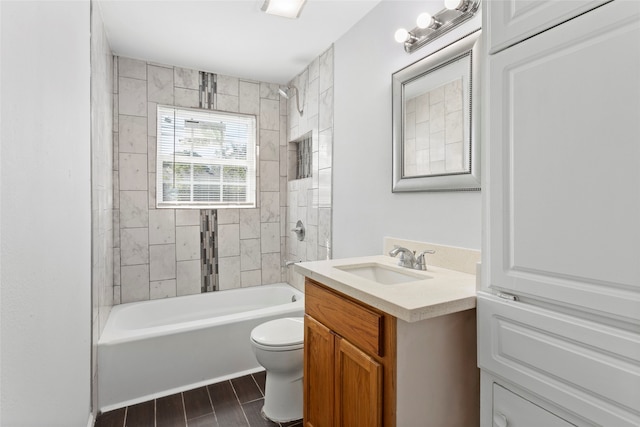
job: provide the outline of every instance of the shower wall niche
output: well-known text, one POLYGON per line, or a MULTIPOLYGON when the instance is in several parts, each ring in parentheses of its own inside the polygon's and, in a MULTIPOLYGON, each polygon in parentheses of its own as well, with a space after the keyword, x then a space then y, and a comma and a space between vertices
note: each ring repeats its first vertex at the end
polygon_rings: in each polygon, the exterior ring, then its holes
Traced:
POLYGON ((313 132, 309 132, 296 140, 289 143, 290 150, 289 162, 289 169, 288 174, 289 180, 295 180, 309 178, 312 176, 312 151, 313 147, 312 136, 313 132))

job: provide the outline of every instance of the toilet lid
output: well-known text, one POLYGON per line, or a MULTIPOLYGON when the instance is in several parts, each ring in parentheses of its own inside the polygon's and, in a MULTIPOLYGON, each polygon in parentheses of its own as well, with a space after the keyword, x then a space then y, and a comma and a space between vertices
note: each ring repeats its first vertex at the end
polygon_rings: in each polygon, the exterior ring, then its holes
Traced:
POLYGON ((276 347, 285 346, 289 346, 303 343, 304 337, 304 325, 302 316, 297 318, 282 318, 266 322, 254 328, 251 333, 251 339, 259 344, 276 347))

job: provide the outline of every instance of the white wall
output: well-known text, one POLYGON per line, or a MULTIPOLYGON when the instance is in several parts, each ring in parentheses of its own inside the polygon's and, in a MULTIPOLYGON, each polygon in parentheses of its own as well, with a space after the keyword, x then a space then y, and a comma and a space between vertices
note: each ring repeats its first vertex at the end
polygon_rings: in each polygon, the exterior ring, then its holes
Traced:
POLYGON ((398 27, 413 28, 418 14, 424 10, 433 14, 444 8, 442 1, 400 1, 384 0, 335 43, 335 104, 333 186, 333 232, 334 258, 381 253, 384 235, 480 250, 481 243, 481 192, 411 193, 391 193, 392 164, 391 97, 391 74, 420 59, 480 27, 481 20, 479 15, 450 33, 411 54, 406 53, 401 45, 394 41, 393 34, 398 27))
POLYGON ((1 351, 1 426, 87 426, 90 410, 91 264, 90 121, 90 6, 88 0, 64 2, 1 2, 1 105, 2 127, 0 182, 2 240, 0 250, 2 300, 0 309, 2 346, 1 351))

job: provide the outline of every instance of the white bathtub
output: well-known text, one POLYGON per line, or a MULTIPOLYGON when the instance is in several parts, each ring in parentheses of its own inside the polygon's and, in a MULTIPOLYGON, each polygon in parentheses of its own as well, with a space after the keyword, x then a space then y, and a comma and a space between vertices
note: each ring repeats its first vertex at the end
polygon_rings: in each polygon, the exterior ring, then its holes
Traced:
POLYGON ((274 284, 165 299, 118 305, 113 307, 98 343, 98 406, 102 412, 262 370, 255 358, 249 340, 251 330, 263 322, 277 318, 303 316, 304 310, 304 294, 287 284, 274 284))

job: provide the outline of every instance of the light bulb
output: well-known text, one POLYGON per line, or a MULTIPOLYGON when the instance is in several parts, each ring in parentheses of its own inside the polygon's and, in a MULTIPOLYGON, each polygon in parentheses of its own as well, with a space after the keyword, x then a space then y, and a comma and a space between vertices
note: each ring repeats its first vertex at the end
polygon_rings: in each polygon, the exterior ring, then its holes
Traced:
POLYGON ((464 4, 464 0, 444 0, 444 4, 446 9, 452 10, 456 10, 464 4))
POLYGON ((403 28, 399 28, 395 33, 394 37, 396 42, 401 43, 403 43, 407 41, 409 37, 409 34, 407 30, 403 28))
POLYGON ((426 13, 422 13, 416 18, 416 23, 419 28, 424 29, 428 28, 431 24, 433 20, 433 18, 431 14, 424 12, 426 13))

